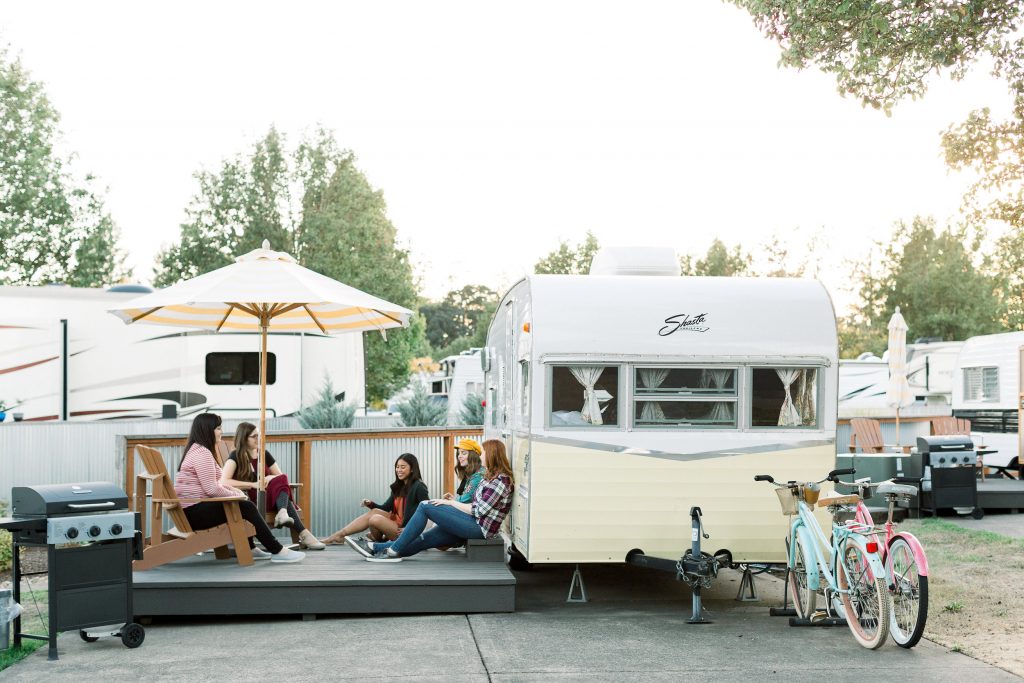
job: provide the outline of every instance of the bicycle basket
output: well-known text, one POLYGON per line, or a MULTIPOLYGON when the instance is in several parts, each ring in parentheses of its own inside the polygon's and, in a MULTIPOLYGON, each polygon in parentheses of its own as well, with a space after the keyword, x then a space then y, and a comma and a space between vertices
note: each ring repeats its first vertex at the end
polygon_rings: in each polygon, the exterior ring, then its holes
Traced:
POLYGON ((798 509, 797 498, 799 494, 799 488, 782 487, 774 489, 779 499, 783 514, 790 515, 796 514, 798 509))

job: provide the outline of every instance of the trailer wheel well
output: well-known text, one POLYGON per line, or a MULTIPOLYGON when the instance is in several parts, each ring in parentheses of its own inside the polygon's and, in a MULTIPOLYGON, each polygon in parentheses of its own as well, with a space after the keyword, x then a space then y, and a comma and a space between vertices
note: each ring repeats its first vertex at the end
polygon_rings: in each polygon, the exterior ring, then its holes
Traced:
POLYGON ((634 548, 627 552, 625 559, 625 563, 630 563, 633 557, 644 554, 643 550, 638 548, 634 548))

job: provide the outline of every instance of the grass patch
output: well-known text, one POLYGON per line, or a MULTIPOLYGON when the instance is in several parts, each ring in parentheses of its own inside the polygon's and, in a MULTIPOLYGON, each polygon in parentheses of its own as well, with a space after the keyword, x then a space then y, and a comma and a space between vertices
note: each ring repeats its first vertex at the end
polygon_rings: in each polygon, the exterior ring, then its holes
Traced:
POLYGON ((964 606, 961 602, 957 601, 953 601, 953 602, 946 604, 943 608, 944 611, 952 613, 958 613, 962 611, 964 606))
MULTIPOLYGON (((48 592, 44 590, 36 591, 23 591, 21 595, 21 604, 23 608, 21 629, 22 633, 29 633, 43 635, 47 634, 46 618, 48 607, 48 592)), ((25 658, 48 643, 43 641, 23 639, 20 647, 16 648, 12 647, 6 650, 0 650, 0 671, 25 658)), ((13 624, 12 622, 11 641, 13 646, 13 624)))

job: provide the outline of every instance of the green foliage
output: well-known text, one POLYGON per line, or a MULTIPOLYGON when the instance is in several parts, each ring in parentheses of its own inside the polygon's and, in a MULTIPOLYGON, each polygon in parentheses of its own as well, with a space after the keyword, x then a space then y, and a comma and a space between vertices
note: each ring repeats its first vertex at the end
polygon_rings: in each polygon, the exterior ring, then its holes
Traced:
MULTIPOLYGON (((29 607, 23 612, 21 625, 23 633, 45 634, 47 630, 47 623, 44 618, 48 613, 48 591, 44 590, 23 591, 21 599, 23 606, 29 607)), ((10 647, 5 650, 0 650, 0 671, 4 670, 17 662, 22 660, 46 644, 46 640, 37 640, 23 639, 20 648, 10 647)))
POLYGON ((468 285, 460 289, 451 291, 440 301, 426 303, 419 308, 426 321, 426 338, 434 352, 434 357, 438 359, 458 353, 469 348, 483 346, 486 336, 487 327, 500 298, 497 292, 485 286, 479 285, 468 285))
MULTIPOLYGON (((164 286, 229 264, 235 256, 258 247, 267 238, 274 249, 290 251, 304 266, 396 304, 414 309, 419 299, 407 251, 396 246, 396 229, 388 218, 382 193, 374 189, 357 167, 353 153, 339 148, 331 132, 319 130, 303 139, 293 153, 287 152, 284 137, 273 128, 249 153, 225 160, 217 173, 196 173, 199 188, 188 208, 179 241, 160 255, 155 284, 164 286)), ((384 399, 408 381, 408 361, 424 349, 423 320, 418 320, 407 329, 387 331, 387 344, 378 332, 364 335, 368 400, 384 399)))
POLYGON ((534 267, 534 272, 538 274, 587 274, 594 256, 599 249, 599 242, 592 232, 588 231, 583 242, 578 245, 574 246, 565 241, 560 242, 559 247, 537 262, 534 267))
POLYGON ((10 59, 7 47, 0 46, 0 284, 31 285, 60 282, 77 286, 100 286, 112 283, 126 276, 123 266, 124 256, 116 249, 117 231, 97 192, 92 189, 93 178, 76 179, 71 172, 70 157, 61 157, 55 149, 59 136, 59 115, 47 98, 41 83, 33 81, 18 59, 10 59))
POLYGON ((10 533, 5 530, 0 530, 0 572, 10 570, 11 568, 13 554, 12 547, 12 539, 10 533))
POLYGON ((337 399, 330 377, 325 375, 324 384, 319 393, 316 401, 310 405, 301 409, 296 416, 303 429, 329 429, 348 428, 352 426, 356 409, 355 404, 347 404, 337 399))
POLYGON ((970 234, 967 228, 949 228, 937 232, 933 219, 915 218, 910 225, 900 222, 891 241, 876 246, 881 250, 881 258, 877 264, 872 256, 857 265, 855 280, 859 281, 861 302, 852 315, 840 323, 841 345, 844 357, 859 349, 880 353, 886 347, 887 325, 896 307, 900 306, 909 328, 909 339, 933 336, 948 340, 962 340, 971 336, 1002 331, 1006 308, 999 295, 1001 279, 986 272, 980 254, 980 236, 970 234))
POLYGON ((413 394, 408 401, 396 405, 401 417, 402 424, 409 427, 420 426, 435 426, 447 424, 447 406, 445 402, 432 399, 423 385, 415 381, 413 388, 413 394))
POLYGON ((695 260, 692 255, 683 255, 680 260, 682 275, 697 276, 738 276, 750 274, 751 256, 742 252, 740 245, 736 245, 730 250, 720 239, 715 239, 709 248, 704 258, 695 260))
POLYGON ((465 425, 483 425, 484 417, 483 397, 479 394, 473 393, 468 393, 464 399, 460 410, 459 417, 460 424, 465 425))

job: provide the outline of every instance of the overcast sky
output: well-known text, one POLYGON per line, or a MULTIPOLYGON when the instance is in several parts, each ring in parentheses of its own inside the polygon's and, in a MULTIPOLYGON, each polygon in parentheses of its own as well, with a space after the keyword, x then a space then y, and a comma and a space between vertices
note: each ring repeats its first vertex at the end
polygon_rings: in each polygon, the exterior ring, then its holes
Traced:
POLYGON ((924 101, 903 103, 890 118, 837 95, 833 79, 814 71, 779 70, 777 47, 760 37, 747 13, 716 0, 641 2, 192 3, 50 2, 4 2, 0 34, 45 88, 63 117, 64 145, 78 154, 78 168, 99 176, 138 281, 149 281, 159 246, 175 240, 199 169, 216 169, 224 158, 246 150, 274 124, 293 142, 319 123, 334 130, 341 145, 354 151, 369 181, 383 192, 402 244, 410 250, 426 295, 436 297, 453 287, 477 282, 502 290, 563 239, 578 241, 591 229, 605 245, 657 244, 700 255, 716 237, 754 253, 776 232, 802 250, 815 230, 824 236, 825 279, 841 307, 847 302, 845 258, 866 255, 870 242, 890 236, 893 222, 925 213, 943 221, 955 214, 968 179, 946 172, 937 134, 976 106, 1006 107, 1005 89, 982 73, 965 84, 936 81, 924 101))

